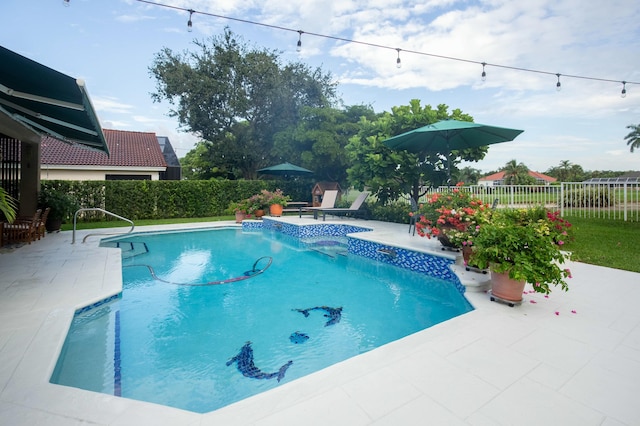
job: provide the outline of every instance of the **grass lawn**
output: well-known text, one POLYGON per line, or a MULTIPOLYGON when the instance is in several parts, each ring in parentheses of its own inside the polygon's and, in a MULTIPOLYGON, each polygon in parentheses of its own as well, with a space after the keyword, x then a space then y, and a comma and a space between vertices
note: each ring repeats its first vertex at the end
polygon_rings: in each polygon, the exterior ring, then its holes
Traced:
POLYGON ((572 251, 572 260, 591 264, 636 272, 640 272, 640 222, 627 222, 616 220, 570 217, 564 217, 572 223, 575 240, 565 245, 567 251, 572 251))
MULTIPOLYGON (((590 218, 566 217, 573 225, 574 241, 567 243, 565 249, 572 252, 572 260, 591 264, 636 272, 640 272, 640 223, 590 218)), ((234 220, 233 216, 223 216, 219 217, 166 219, 156 220, 140 220, 134 222, 136 226, 202 222, 228 220, 234 220)), ((91 229, 115 227, 130 227, 128 223, 121 221, 100 222, 79 223, 77 229, 91 229)), ((64 224, 62 230, 72 230, 72 224, 64 224)))

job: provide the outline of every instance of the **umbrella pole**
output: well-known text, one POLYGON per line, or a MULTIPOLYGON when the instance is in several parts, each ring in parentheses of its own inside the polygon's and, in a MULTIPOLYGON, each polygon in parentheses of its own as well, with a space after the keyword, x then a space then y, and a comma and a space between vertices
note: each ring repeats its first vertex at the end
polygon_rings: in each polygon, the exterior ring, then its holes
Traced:
POLYGON ((447 156, 447 187, 450 187, 451 185, 451 161, 450 156, 451 158, 451 153, 450 149, 448 149, 447 156))

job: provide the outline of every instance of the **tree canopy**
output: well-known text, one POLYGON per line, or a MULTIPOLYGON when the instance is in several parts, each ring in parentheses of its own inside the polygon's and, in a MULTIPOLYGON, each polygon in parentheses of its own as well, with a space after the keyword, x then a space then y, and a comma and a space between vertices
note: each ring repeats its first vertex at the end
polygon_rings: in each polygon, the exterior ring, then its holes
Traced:
MULTIPOLYGON (((464 121, 473 121, 472 117, 458 109, 448 112, 448 105, 440 104, 435 110, 429 105, 422 107, 419 99, 410 100, 409 105, 393 107, 391 113, 386 112, 378 116, 374 121, 364 118, 360 122, 360 130, 357 135, 351 138, 345 149, 352 166, 348 169, 349 182, 360 190, 366 186, 383 203, 396 200, 407 194, 416 200, 427 192, 429 186, 438 186, 446 182, 446 153, 435 152, 415 154, 403 150, 395 151, 387 148, 382 142, 390 137, 433 123, 447 119, 454 119, 464 121)), ((483 158, 487 151, 487 147, 451 151, 451 171, 454 177, 457 173, 457 166, 462 160, 477 161, 483 158)))
POLYGON ((179 54, 164 47, 155 57, 149 73, 156 79, 156 92, 151 95, 155 102, 168 101, 171 106, 169 115, 176 117, 184 130, 195 133, 203 139, 197 155, 202 159, 206 155, 212 164, 200 178, 230 175, 238 177, 255 178, 257 169, 270 165, 279 160, 273 151, 275 135, 300 121, 302 107, 328 107, 336 102, 336 85, 330 73, 324 73, 320 68, 312 69, 300 62, 282 64, 278 52, 261 48, 251 47, 227 28, 222 35, 213 37, 205 41, 194 40, 196 50, 179 54))

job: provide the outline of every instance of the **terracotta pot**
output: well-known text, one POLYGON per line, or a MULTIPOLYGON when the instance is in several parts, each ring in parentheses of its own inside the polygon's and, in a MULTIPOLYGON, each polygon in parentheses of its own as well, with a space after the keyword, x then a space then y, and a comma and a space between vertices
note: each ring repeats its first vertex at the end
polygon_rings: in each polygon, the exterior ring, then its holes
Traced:
POLYGON ((235 221, 236 223, 240 223, 246 218, 246 214, 242 212, 236 212, 235 215, 235 221))
POLYGON ((283 206, 279 204, 274 204, 270 205, 270 215, 273 216, 281 216, 283 212, 283 206))
POLYGON ((491 282, 492 284, 491 295, 508 302, 518 303, 522 302, 522 298, 525 285, 525 280, 521 281, 510 279, 508 273, 502 273, 492 272, 491 282))
POLYGON ((254 213, 255 217, 258 219, 265 215, 265 211, 261 209, 260 210, 256 210, 254 213))

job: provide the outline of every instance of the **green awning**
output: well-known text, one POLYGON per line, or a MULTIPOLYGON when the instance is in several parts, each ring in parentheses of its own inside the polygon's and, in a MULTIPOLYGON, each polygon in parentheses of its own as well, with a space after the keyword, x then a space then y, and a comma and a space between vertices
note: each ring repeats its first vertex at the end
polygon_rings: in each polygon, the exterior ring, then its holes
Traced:
POLYGON ((48 135, 66 142, 80 144, 109 154, 105 138, 83 82, 38 63, 0 46, 0 132, 18 139, 22 139, 30 134, 48 135))

